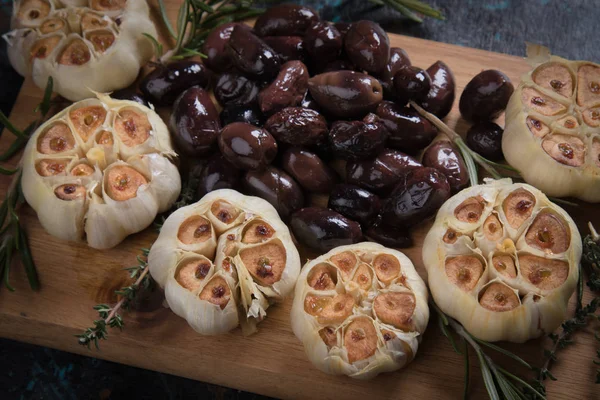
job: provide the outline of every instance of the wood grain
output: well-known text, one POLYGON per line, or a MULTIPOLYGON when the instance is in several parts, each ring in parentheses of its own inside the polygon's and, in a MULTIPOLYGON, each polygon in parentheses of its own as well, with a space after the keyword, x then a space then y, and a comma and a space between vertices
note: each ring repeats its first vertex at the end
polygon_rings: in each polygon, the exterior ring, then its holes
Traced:
MULTIPOLYGON (((455 353, 437 327, 437 320, 433 317, 414 362, 401 371, 381 375, 372 381, 365 382, 322 374, 308 362, 301 344, 292 333, 289 322, 291 299, 269 310, 268 318, 259 325, 259 333, 244 338, 239 330, 219 337, 203 337, 196 334, 185 321, 161 306, 162 294, 158 293, 143 303, 140 310, 125 315, 126 327, 122 332, 112 330, 99 351, 81 347, 74 336, 90 325, 97 315, 92 308, 95 304, 115 302, 113 291, 129 281, 122 268, 134 264, 138 249, 150 246, 157 234, 151 229, 130 237, 111 251, 97 251, 80 244, 65 243, 45 233, 31 208, 23 207, 21 220, 29 233, 33 255, 39 271, 42 287, 38 294, 30 291, 24 271, 16 261, 12 268, 11 282, 17 290, 13 293, 0 288, 0 336, 177 375, 262 394, 286 398, 360 399, 401 398, 449 399, 462 397, 464 371, 463 356, 455 353)), ((458 94, 464 86, 477 72, 492 68, 502 70, 516 83, 528 67, 525 61, 515 57, 401 36, 391 35, 392 45, 405 48, 414 64, 425 67, 440 59, 445 61, 455 73, 458 94)), ((559 380, 548 384, 549 398, 599 398, 592 361, 596 346, 592 330, 588 329, 575 336, 576 344, 561 352, 560 360, 552 370, 559 380)), ((43 95, 27 78, 12 112, 11 119, 17 127, 24 128, 34 117, 33 109, 43 95)), ((587 234, 586 222, 590 219, 600 227, 600 217, 596 206, 582 204, 578 208, 568 207, 583 235, 587 234)), ((534 364, 540 364, 543 346, 549 346, 546 340, 533 340, 524 345, 505 344, 534 364)), ((421 275, 425 277, 421 256, 421 243, 431 223, 425 223, 414 232, 415 247, 404 251, 413 261, 421 275)), ((471 394, 473 398, 487 397, 475 358, 471 351, 471 394)), ((468 125, 458 117, 458 100, 447 122, 463 134, 468 125)), ((173 21, 178 7, 177 0, 166 0, 167 9, 173 21)), ((6 131, 0 140, 0 149, 5 149, 13 137, 6 131)), ((0 192, 5 193, 11 179, 1 177, 0 192)), ((158 16, 157 5, 152 1, 153 13, 158 16)))

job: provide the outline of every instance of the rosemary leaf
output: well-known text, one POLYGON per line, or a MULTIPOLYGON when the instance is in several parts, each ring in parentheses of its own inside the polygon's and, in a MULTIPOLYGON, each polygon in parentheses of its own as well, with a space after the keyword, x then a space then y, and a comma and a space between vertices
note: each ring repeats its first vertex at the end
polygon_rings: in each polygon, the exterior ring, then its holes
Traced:
POLYGON ((142 35, 146 37, 152 42, 155 52, 156 58, 159 59, 163 54, 163 49, 162 44, 159 43, 155 37, 147 33, 142 33, 142 35))
POLYGON ((12 133, 19 138, 25 138, 27 137, 22 131, 18 129, 13 125, 2 111, 0 111, 0 124, 4 125, 6 129, 12 133))
POLYGON ((441 330, 444 335, 449 341, 451 345, 456 353, 461 354, 460 350, 458 348, 454 339, 451 334, 448 330, 447 326, 444 323, 442 318, 438 312, 438 323, 441 330))
POLYGON ((172 38, 176 39, 176 34, 171 24, 167 14, 165 5, 163 0, 158 0, 161 16, 164 23, 172 38))
POLYGON ((31 289, 35 291, 38 291, 40 287, 39 278, 37 272, 30 250, 27 235, 23 229, 19 229, 19 238, 20 246, 21 260, 25 269, 31 289))
POLYGON ((489 396, 491 400, 501 400, 497 390, 492 374, 488 365, 481 351, 476 349, 476 353, 479 361, 483 379, 489 396))
POLYGON ((531 391, 535 396, 540 398, 541 399, 545 399, 545 396, 540 393, 536 390, 530 385, 526 382, 520 378, 511 373, 499 366, 496 366, 499 372, 503 374, 504 376, 517 382, 524 387, 531 391))
POLYGON ((509 357, 517 362, 522 365, 531 370, 534 368, 528 363, 524 360, 515 354, 498 346, 488 342, 480 340, 474 337, 473 338, 474 340, 483 345, 487 347, 503 354, 508 357, 509 357))
POLYGON ((53 90, 53 80, 52 76, 49 76, 47 82, 43 97, 42 102, 38 104, 34 111, 35 112, 41 111, 42 117, 45 117, 49 111, 51 106, 51 97, 53 90))
POLYGON ((17 153, 27 144, 28 138, 27 136, 20 136, 15 140, 14 140, 7 150, 4 153, 0 154, 0 161, 5 161, 11 158, 17 153))
POLYGON ((16 173, 19 169, 17 168, 14 169, 6 168, 0 166, 0 174, 5 175, 12 175, 16 173))
POLYGON ((409 8, 404 5, 399 1, 395 0, 384 0, 385 3, 399 12, 406 17, 418 23, 422 23, 423 19, 419 17, 416 13, 412 12, 409 8))
POLYGON ((4 264, 4 274, 3 279, 5 287, 10 291, 13 292, 15 291, 14 287, 10 284, 9 279, 10 268, 12 260, 12 255, 13 247, 10 243, 12 240, 12 238, 8 236, 6 238, 8 244, 4 250, 5 254, 3 258, 4 264))

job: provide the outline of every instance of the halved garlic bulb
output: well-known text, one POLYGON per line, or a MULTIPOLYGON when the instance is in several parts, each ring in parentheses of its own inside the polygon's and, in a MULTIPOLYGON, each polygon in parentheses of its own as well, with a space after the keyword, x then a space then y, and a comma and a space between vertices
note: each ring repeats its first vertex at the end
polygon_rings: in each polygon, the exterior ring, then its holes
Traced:
POLYGON ((40 126, 32 136, 24 152, 22 186, 26 200, 37 213, 42 226, 51 234, 65 240, 74 241, 87 241, 88 245, 95 248, 110 248, 121 242, 126 236, 144 229, 151 224, 158 213, 166 211, 176 199, 181 189, 179 172, 169 159, 176 155, 171 146, 168 129, 158 115, 149 108, 131 101, 114 100, 107 96, 99 94, 97 99, 89 99, 73 104, 40 126), (120 126, 126 126, 123 132, 118 131, 120 126))
POLYGON ((429 317, 426 286, 415 270, 411 261, 402 253, 375 243, 366 242, 352 245, 338 247, 308 263, 304 267, 296 285, 294 301, 291 313, 291 325, 296 336, 303 342, 307 356, 319 370, 336 375, 345 375, 360 379, 369 379, 383 372, 393 371, 402 368, 415 357, 422 334, 426 329, 429 317))
POLYGON ((8 44, 8 56, 13 67, 23 76, 31 75, 36 85, 45 89, 49 75, 54 78, 54 91, 73 102, 94 96, 93 91, 108 92, 129 86, 136 78, 140 69, 153 55, 153 45, 144 33, 156 36, 156 29, 149 17, 149 7, 145 0, 21 0, 15 2, 11 24, 13 30, 3 36, 8 44))
POLYGON ((600 65, 585 61, 571 61, 550 55, 548 50, 539 46, 530 46, 527 51, 535 68, 522 77, 521 83, 510 99, 506 112, 506 127, 503 135, 502 146, 504 155, 509 164, 518 169, 526 181, 551 196, 573 196, 589 202, 600 202, 600 65), (542 53, 538 55, 531 54, 535 52, 542 53))
POLYGON ((227 188, 210 192, 197 203, 179 209, 170 215, 162 226, 160 234, 150 251, 148 261, 151 275, 165 291, 166 301, 174 313, 187 320, 192 328, 204 336, 225 333, 241 325, 244 334, 255 333, 257 323, 263 320, 271 303, 280 302, 292 291, 300 271, 300 258, 289 231, 272 206, 263 199, 243 195, 227 188))
POLYGON ((577 284, 582 247, 580 235, 573 221, 564 210, 549 200, 542 192, 527 184, 513 184, 510 179, 502 179, 465 189, 448 200, 439 210, 434 224, 425 239, 423 247, 423 260, 428 273, 428 282, 433 298, 442 311, 460 322, 472 334, 481 340, 522 342, 554 331, 566 317, 568 302, 577 284), (465 209, 470 209, 465 220, 465 209))

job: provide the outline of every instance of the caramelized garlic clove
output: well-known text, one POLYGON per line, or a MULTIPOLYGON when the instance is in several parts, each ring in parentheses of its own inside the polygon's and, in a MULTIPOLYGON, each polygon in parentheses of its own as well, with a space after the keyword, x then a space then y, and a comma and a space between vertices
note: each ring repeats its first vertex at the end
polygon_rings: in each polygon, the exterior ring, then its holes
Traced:
POLYGON ((526 124, 532 134, 536 137, 542 138, 550 132, 550 128, 545 124, 538 119, 531 116, 526 117, 526 124))
POLYGON ((524 88, 521 95, 521 99, 524 105, 533 110, 543 115, 552 116, 565 111, 566 107, 560 103, 546 96, 537 90, 532 88, 524 88))
POLYGON ((93 32, 86 35, 87 40, 91 42, 97 52, 101 53, 105 53, 114 43, 116 39, 114 34, 109 31, 99 31, 97 32, 93 32))
POLYGON ((136 197, 139 188, 148 184, 148 180, 139 172, 130 166, 124 165, 116 165, 105 172, 104 179, 104 188, 108 196, 115 201, 125 201, 136 197))
POLYGON ((227 305, 232 297, 231 290, 228 284, 224 278, 220 276, 215 276, 205 285, 199 295, 199 299, 206 301, 220 307, 222 311, 227 305))
POLYGON ((577 101, 577 105, 584 106, 594 105, 600 102, 600 67, 589 64, 580 66, 577 73, 578 78, 577 101))
POLYGON ((355 268, 358 263, 358 258, 354 252, 350 251, 346 251, 336 254, 331 257, 330 261, 338 268, 341 273, 341 275, 344 279, 348 280, 350 279, 355 268))
POLYGON ((310 294, 305 297, 304 304, 304 312, 317 318, 318 323, 325 325, 334 324, 340 324, 351 315, 355 304, 354 298, 349 294, 338 294, 334 297, 330 296, 318 296, 310 294))
POLYGON ((482 228, 483 234, 486 239, 490 241, 496 241, 500 240, 503 236, 503 226, 496 213, 491 213, 486 219, 483 224, 482 228))
POLYGON ((62 39, 62 37, 57 35, 45 37, 38 40, 33 44, 30 50, 30 58, 33 62, 36 59, 44 59, 48 57, 54 50, 58 45, 62 39))
POLYGON ((335 290, 337 283, 337 272, 335 267, 327 263, 322 263, 312 268, 310 272, 307 277, 307 281, 309 286, 316 290, 322 291, 329 290, 335 290))
POLYGON ((516 278, 517 274, 516 264, 513 258, 509 255, 496 255, 492 257, 492 264, 496 271, 501 275, 507 278, 512 279, 516 278))
POLYGON ((373 277, 373 273, 370 267, 365 263, 361 263, 356 270, 354 275, 352 279, 352 282, 356 283, 361 290, 365 291, 369 290, 372 286, 373 277))
POLYGON ((91 0, 90 6, 93 10, 100 11, 115 11, 123 9, 126 6, 127 0, 91 0))
POLYGON ((36 162, 36 170, 39 175, 44 177, 61 175, 65 175, 65 171, 67 166, 70 161, 69 159, 41 159, 36 162))
POLYGON ((211 223, 205 218, 199 215, 195 215, 185 219, 179 228, 177 235, 179 241, 184 244, 190 245, 204 243, 212 237, 213 232, 211 223))
POLYGON ((15 7, 18 7, 17 18, 28 26, 33 26, 38 24, 47 17, 50 13, 51 9, 51 4, 46 0, 21 0, 21 2, 15 3, 15 7))
POLYGON ((518 258, 521 275, 530 283, 540 289, 545 291, 554 289, 560 287, 566 280, 569 274, 569 265, 567 261, 550 259, 528 254, 520 254, 518 258))
POLYGON ((444 243, 450 244, 454 244, 462 234, 451 228, 448 228, 444 234, 444 235, 442 239, 444 243))
POLYGON ((546 209, 539 212, 525 234, 525 242, 530 246, 543 251, 556 254, 565 252, 569 248, 571 240, 571 236, 565 224, 559 216, 546 209))
POLYGON ((347 350, 348 360, 351 364, 368 358, 374 355, 377 349, 378 341, 377 332, 371 319, 367 317, 357 317, 349 324, 344 328, 344 346, 347 350))
POLYGON ((37 149, 39 153, 46 154, 56 154, 66 152, 74 148, 75 146, 75 140, 69 127, 63 122, 58 122, 53 124, 40 135, 39 136, 37 142, 37 149))
POLYGON ((285 249, 283 244, 279 240, 275 240, 262 244, 246 248, 240 251, 239 256, 242 261, 245 268, 249 271, 253 278, 262 285, 267 286, 273 285, 281 279, 284 270, 287 262, 285 249))
POLYGON ((69 113, 69 117, 77 134, 81 137, 84 143, 86 143, 90 137, 105 121, 107 113, 106 109, 100 105, 93 105, 95 106, 90 106, 72 109, 69 113))
POLYGON ((71 66, 81 66, 88 63, 91 59, 91 54, 90 50, 83 40, 79 39, 74 39, 64 47, 59 56, 57 60, 60 65, 71 66))
POLYGON ((463 291, 468 292, 474 289, 484 272, 484 266, 482 262, 478 257, 470 255, 462 255, 446 259, 445 265, 445 273, 449 280, 463 291))
POLYGON ((399 276, 401 272, 401 264, 397 258, 389 254, 380 254, 375 257, 372 264, 377 277, 379 281, 385 285, 387 285, 399 276))
POLYGON ((541 65, 534 70, 532 74, 532 78, 535 83, 566 98, 572 97, 573 91, 573 77, 568 67, 558 62, 550 62, 541 65))
POLYGON ((184 288, 192 292, 198 290, 211 271, 212 264, 208 259, 203 258, 199 259, 188 259, 183 262, 176 268, 175 275, 175 280, 184 288))
POLYGON ((81 20, 81 28, 84 32, 88 30, 102 28, 108 26, 109 20, 98 14, 90 12, 83 13, 81 20))
POLYGON ((147 141, 151 134, 153 128, 147 116, 143 113, 132 108, 126 108, 118 111, 117 115, 114 122, 114 131, 120 139, 123 144, 128 147, 134 147, 147 141))
POLYGON ((59 31, 64 30, 64 29, 66 25, 64 21, 62 19, 58 18, 49 18, 51 19, 46 19, 41 25, 39 29, 42 34, 47 34, 59 31))
POLYGON ((78 177, 88 176, 92 175, 95 171, 95 169, 91 166, 85 163, 79 163, 74 166, 70 171, 70 175, 78 177))
POLYGON ((513 289, 506 285, 500 282, 492 282, 483 288, 479 296, 479 302, 481 306, 491 311, 498 312, 503 312, 510 311, 518 307, 520 304, 519 298, 513 289))
POLYGON ((474 223, 478 222, 482 215, 486 205, 486 203, 482 196, 476 196, 465 199, 459 206, 455 208, 454 215, 459 221, 473 224, 474 223))
POLYGON ((319 331, 319 335, 329 350, 330 348, 338 346, 338 340, 337 333, 334 327, 330 326, 325 327, 320 330, 319 331))
POLYGON ((416 305, 415 297, 412 293, 398 292, 386 292, 378 295, 373 302, 373 311, 377 318, 384 323, 395 327, 404 331, 410 331, 414 330, 412 319, 416 305))
POLYGON ((506 218, 510 226, 515 229, 519 229, 524 222, 530 217, 536 204, 536 198, 531 192, 523 188, 518 188, 509 194, 503 201, 502 208, 506 218))
POLYGON ((64 184, 59 186, 54 189, 55 196, 61 200, 66 201, 71 201, 83 199, 86 197, 86 189, 83 185, 75 184, 64 184))
POLYGON ((576 167, 583 165, 585 161, 586 149, 585 145, 582 140, 575 136, 571 135, 555 134, 543 139, 542 146, 543 150, 551 157, 558 162, 569 166, 576 167))
POLYGON ((583 119, 586 124, 591 127, 599 127, 600 125, 600 107, 594 107, 583 111, 582 116, 583 119))
POLYGON ((242 243, 249 244, 254 244, 263 242, 273 237, 275 230, 266 222, 261 219, 254 219, 244 227, 242 234, 242 243))

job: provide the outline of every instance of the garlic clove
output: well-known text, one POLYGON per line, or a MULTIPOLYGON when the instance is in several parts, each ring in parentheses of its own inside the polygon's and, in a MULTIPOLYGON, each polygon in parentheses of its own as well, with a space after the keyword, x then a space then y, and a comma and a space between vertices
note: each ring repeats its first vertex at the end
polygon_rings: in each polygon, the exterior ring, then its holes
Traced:
POLYGON ((37 149, 39 153, 46 154, 56 154, 68 152, 68 151, 73 149, 75 145, 75 140, 71 131, 67 124, 61 122, 57 122, 46 129, 37 139, 37 149))
POLYGON ((127 108, 119 110, 114 122, 114 131, 124 145, 128 147, 133 147, 144 143, 151 136, 152 126, 147 116, 139 112, 133 108, 127 108))
POLYGON ((23 22, 24 25, 29 26, 36 26, 40 24, 50 13, 52 9, 50 2, 46 0, 21 0, 19 4, 17 15, 17 19, 23 22))
POLYGON ((337 283, 337 272, 336 268, 332 265, 327 263, 323 263, 316 266, 312 269, 307 277, 308 285, 312 288, 316 290, 322 291, 329 290, 335 290, 337 283))
POLYGON ((530 283, 536 287, 544 291, 548 291, 560 287, 566 280, 569 274, 569 263, 565 261, 548 259, 528 254, 520 254, 518 257, 521 275, 530 283))
POLYGON ((339 340, 337 336, 337 333, 334 327, 329 326, 324 328, 319 331, 319 335, 323 341, 327 346, 328 350, 329 349, 338 345, 339 340))
POLYGON ((570 98, 572 96, 574 87, 573 82, 574 80, 571 72, 568 67, 563 64, 556 62, 550 62, 537 67, 532 73, 532 80, 540 86, 549 90, 557 93, 566 98, 570 98))
POLYGON ((375 271, 376 275, 378 279, 384 286, 389 284, 400 275, 401 269, 400 263, 398 259, 388 254, 381 254, 377 255, 373 261, 373 267, 375 271))
POLYGON ((242 243, 249 244, 254 244, 263 242, 273 237, 275 230, 266 222, 260 219, 255 219, 250 223, 245 226, 242 235, 242 243))
POLYGON ((366 263, 362 263, 357 268, 352 279, 352 282, 356 283, 359 288, 364 291, 368 291, 372 287, 373 281, 373 272, 370 266, 366 263))
POLYGON ((384 323, 395 327, 404 331, 410 331, 414 330, 412 323, 412 318, 416 305, 415 296, 411 293, 386 292, 378 295, 374 300, 373 305, 373 312, 377 319, 384 323))
POLYGON ((65 175, 66 173, 67 164, 70 162, 70 159, 41 159, 36 162, 35 168, 39 175, 46 177, 50 176, 65 175))
POLYGON ((445 263, 445 272, 450 282, 451 282, 465 292, 469 292, 474 289, 482 276, 485 268, 480 258, 473 255, 465 256, 461 255, 447 259, 445 263))
POLYGON ((56 32, 61 31, 65 31, 66 25, 65 21, 59 18, 48 18, 41 24, 39 29, 41 34, 47 34, 56 32))
POLYGON ((580 66, 577 72, 578 85, 577 90, 577 105, 584 106, 594 105, 600 102, 600 67, 590 64, 580 66))
POLYGON ((517 271, 515 262, 513 258, 509 255, 495 255, 492 259, 492 265, 497 272, 501 275, 507 278, 514 279, 517 275, 517 271))
POLYGON ((565 106, 558 102, 546 96, 539 91, 535 89, 531 88, 524 88, 522 92, 522 102, 532 110, 546 116, 552 116, 565 111, 565 106))
POLYGON ((561 218, 547 209, 543 209, 535 218, 525 234, 525 242, 532 247, 542 250, 548 253, 552 253, 556 254, 565 252, 568 248, 571 242, 571 238, 566 225, 561 218))
POLYGON ((315 317, 320 324, 338 324, 342 322, 351 315, 355 302, 353 297, 349 294, 339 294, 334 297, 332 296, 321 296, 308 294, 304 301, 304 309, 306 313, 315 317))
POLYGON ((586 147, 582 140, 574 136, 568 135, 553 134, 542 141, 542 148, 552 158, 562 164, 575 167, 583 165, 585 161, 586 147))
POLYGON ((475 196, 467 199, 462 203, 455 209, 454 214, 457 219, 462 222, 471 223, 477 223, 481 217, 485 208, 485 200, 480 196, 475 196))
POLYGON ((527 126, 531 132, 534 136, 542 138, 543 137, 550 133, 550 128, 545 124, 539 120, 533 117, 529 116, 526 121, 527 126))
POLYGON ((512 228, 518 229, 531 216, 537 201, 534 195, 529 191, 522 188, 518 188, 509 194, 503 201, 502 208, 505 216, 509 224, 512 228))
POLYGON ((479 296, 479 302, 483 308, 496 312, 504 312, 512 310, 516 308, 520 305, 520 300, 515 290, 500 282, 493 282, 483 288, 479 296))
POLYGON ((330 261, 337 267, 340 272, 343 279, 349 280, 358 263, 358 258, 354 252, 350 251, 346 251, 340 253, 333 256, 330 261))
POLYGON ((367 317, 356 317, 350 324, 345 327, 343 337, 344 346, 346 347, 348 356, 348 362, 351 363, 369 358, 374 355, 378 347, 376 330, 371 319, 367 317))
POLYGON ((257 245, 252 247, 248 247, 240 251, 239 256, 244 266, 250 273, 257 282, 264 286, 268 286, 272 285, 280 280, 287 261, 284 246, 280 241, 276 240, 266 243, 257 245))
POLYGON ((75 132, 80 136, 84 143, 87 143, 93 132, 94 132, 103 124, 108 113, 102 105, 97 105, 95 106, 90 106, 72 109, 69 113, 69 117, 75 129, 75 132))

